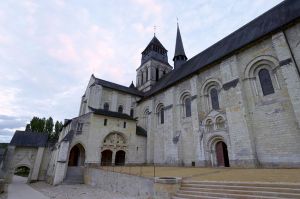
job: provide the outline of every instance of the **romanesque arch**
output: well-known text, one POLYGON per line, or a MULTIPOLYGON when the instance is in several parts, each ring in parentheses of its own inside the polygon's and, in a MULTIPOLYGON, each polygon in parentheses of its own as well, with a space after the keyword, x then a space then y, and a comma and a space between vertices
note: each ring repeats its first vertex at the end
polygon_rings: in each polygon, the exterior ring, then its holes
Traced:
POLYGON ((71 148, 69 155, 68 167, 69 166, 84 166, 85 160, 85 150, 83 146, 79 143, 75 145, 71 148))
POLYGON ((210 138, 207 143, 207 148, 209 149, 210 155, 211 165, 214 167, 229 167, 230 165, 229 155, 228 150, 228 146, 225 140, 222 136, 214 136, 210 138))
POLYGON ((185 91, 180 95, 179 104, 183 105, 182 106, 181 113, 182 117, 191 117, 191 95, 189 91, 185 91))
POLYGON ((101 150, 101 165, 106 166, 115 164, 118 165, 124 165, 126 161, 126 154, 128 146, 127 140, 125 136, 121 133, 117 132, 113 132, 113 133, 108 134, 104 139, 102 143, 101 150))
POLYGON ((201 93, 203 97, 204 95, 204 102, 205 106, 209 108, 209 110, 219 110, 220 108, 220 100, 221 102, 220 94, 222 86, 221 82, 217 79, 211 78, 205 81, 201 89, 201 93))
POLYGON ((265 96, 274 93, 276 89, 280 89, 280 85, 278 81, 278 78, 276 73, 276 69, 279 64, 278 60, 275 57, 267 55, 263 55, 255 58, 248 63, 245 69, 244 73, 245 79, 249 81, 251 89, 252 89, 255 96, 265 96))

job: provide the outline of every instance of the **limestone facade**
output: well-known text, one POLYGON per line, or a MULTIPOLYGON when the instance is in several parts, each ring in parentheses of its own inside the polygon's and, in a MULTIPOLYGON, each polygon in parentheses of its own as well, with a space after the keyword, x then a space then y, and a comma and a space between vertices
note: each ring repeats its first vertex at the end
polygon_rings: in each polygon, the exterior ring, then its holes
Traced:
MULTIPOLYGON (((172 81, 168 75, 180 71, 180 67, 197 66, 194 58, 185 62, 173 70, 165 60, 165 50, 160 42, 156 42, 153 47, 145 49, 154 51, 151 56, 161 52, 159 59, 151 59, 145 54, 140 67, 137 68, 136 86, 126 87, 98 79, 92 75, 81 101, 79 116, 66 123, 61 133, 59 141, 52 154, 48 173, 54 184, 60 183, 66 174, 72 148, 80 144, 85 157, 82 165, 101 165, 104 160, 114 164, 117 158, 117 154, 120 149, 125 152, 125 164, 145 164, 212 167, 220 166, 243 167, 300 167, 300 88, 300 24, 297 20, 288 26, 284 26, 279 30, 271 32, 206 66, 199 69, 168 86, 158 89, 161 81, 168 82, 172 81), (103 159, 105 150, 109 150, 110 158, 103 159), (146 132, 146 137, 138 132, 146 132), (156 74, 158 68, 158 78, 154 78, 156 74)), ((177 54, 177 59, 186 58, 185 54, 177 54)), ((185 53, 183 49, 176 51, 185 53)))

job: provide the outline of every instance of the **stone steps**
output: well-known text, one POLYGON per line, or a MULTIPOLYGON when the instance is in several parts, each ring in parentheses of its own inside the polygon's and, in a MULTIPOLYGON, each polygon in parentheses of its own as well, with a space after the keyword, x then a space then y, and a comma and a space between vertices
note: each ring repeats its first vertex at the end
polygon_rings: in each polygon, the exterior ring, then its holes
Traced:
POLYGON ((209 199, 220 198, 226 198, 249 199, 253 199, 257 198, 266 199, 291 198, 300 198, 300 184, 286 183, 277 183, 245 182, 223 182, 201 181, 183 181, 181 187, 177 193, 171 198, 176 199, 186 199, 205 198, 209 199))
POLYGON ((68 167, 65 179, 64 180, 63 184, 81 184, 85 183, 83 181, 83 167, 68 167))

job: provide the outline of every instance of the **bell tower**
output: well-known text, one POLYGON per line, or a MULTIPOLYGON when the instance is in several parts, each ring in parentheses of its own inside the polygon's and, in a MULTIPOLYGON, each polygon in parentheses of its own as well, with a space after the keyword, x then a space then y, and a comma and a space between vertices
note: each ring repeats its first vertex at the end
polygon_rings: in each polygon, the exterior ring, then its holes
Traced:
POLYGON ((167 51, 155 35, 154 36, 150 42, 142 53, 141 64, 139 68, 137 70, 136 83, 138 90, 145 92, 151 89, 152 86, 161 78, 166 74, 172 70, 172 66, 168 63, 168 60, 167 51))

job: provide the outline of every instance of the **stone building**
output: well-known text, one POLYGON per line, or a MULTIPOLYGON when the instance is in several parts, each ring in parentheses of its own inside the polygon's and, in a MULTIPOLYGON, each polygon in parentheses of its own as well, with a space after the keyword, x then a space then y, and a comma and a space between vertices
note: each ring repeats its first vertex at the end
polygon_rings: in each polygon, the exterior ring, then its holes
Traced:
POLYGON ((37 133, 21 131, 16 131, 7 149, 5 162, 2 168, 5 171, 6 175, 7 182, 11 183, 14 172, 21 167, 25 167, 29 169, 28 182, 41 180, 45 180, 46 173, 48 168, 48 166, 50 159, 49 159, 51 152, 48 147, 48 135, 43 133, 37 133))
POLYGON ((47 173, 48 181, 55 184, 63 181, 73 167, 100 165, 147 164, 210 167, 300 167, 300 33, 300 1, 286 0, 200 53, 189 59, 185 53, 182 37, 178 25, 173 68, 169 63, 167 51, 155 35, 142 53, 141 64, 136 71, 136 87, 133 83, 128 87, 99 79, 92 75, 82 98, 78 117, 66 121, 58 142, 52 153, 47 173))

